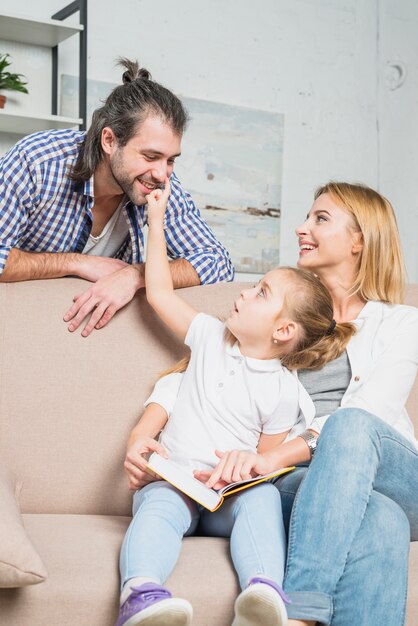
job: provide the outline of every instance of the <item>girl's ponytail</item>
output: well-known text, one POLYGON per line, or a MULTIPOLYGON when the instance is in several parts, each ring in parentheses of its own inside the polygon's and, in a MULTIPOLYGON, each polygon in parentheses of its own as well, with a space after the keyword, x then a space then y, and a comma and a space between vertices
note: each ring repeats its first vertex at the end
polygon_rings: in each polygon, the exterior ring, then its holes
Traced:
POLYGON ((331 333, 326 333, 314 343, 308 347, 297 350, 286 355, 281 358, 281 363, 289 369, 320 369, 329 362, 340 356, 347 346, 348 342, 355 332, 355 326, 350 323, 336 323, 331 333))
POLYGON ((280 268, 291 274, 297 286, 286 294, 283 312, 299 324, 301 332, 297 342, 288 353, 280 356, 282 364, 290 369, 319 369, 342 354, 348 342, 356 330, 354 325, 348 322, 336 323, 333 317, 333 302, 329 292, 316 275, 309 271, 290 267, 280 268))

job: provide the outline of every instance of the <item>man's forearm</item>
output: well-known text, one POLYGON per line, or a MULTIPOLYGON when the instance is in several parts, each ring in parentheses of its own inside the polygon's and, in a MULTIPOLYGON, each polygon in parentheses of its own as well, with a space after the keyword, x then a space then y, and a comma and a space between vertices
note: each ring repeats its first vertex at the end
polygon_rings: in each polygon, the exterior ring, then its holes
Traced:
POLYGON ((0 276, 0 282, 14 282, 28 280, 55 278, 63 277, 75 273, 75 268, 79 254, 75 253, 45 253, 27 252, 15 248, 11 249, 3 272, 0 276))
MULTIPOLYGON (((184 259, 177 259, 169 262, 169 267, 171 272, 171 276, 174 288, 182 288, 200 285, 200 279, 198 274, 190 262, 184 259)), ((145 264, 143 263, 134 266, 138 271, 143 281, 145 282, 145 264)))
MULTIPOLYGON (((15 282, 27 280, 58 278, 71 275, 84 277, 89 280, 94 280, 98 277, 84 276, 85 271, 81 271, 81 266, 92 257, 85 258, 85 255, 70 252, 66 253, 40 253, 23 251, 13 247, 9 253, 4 270, 0 277, 0 282, 15 282)), ((192 286, 200 284, 199 276, 191 264, 186 259, 178 259, 169 263, 174 287, 179 288, 192 286)), ((136 268, 139 272, 141 284, 143 286, 145 264, 137 264, 136 268)), ((115 266, 115 272, 117 260, 113 259, 115 266)))
POLYGON ((198 274, 194 268, 191 263, 184 259, 178 259, 170 262, 170 267, 174 288, 180 288, 193 286, 200 285, 200 279, 198 274))

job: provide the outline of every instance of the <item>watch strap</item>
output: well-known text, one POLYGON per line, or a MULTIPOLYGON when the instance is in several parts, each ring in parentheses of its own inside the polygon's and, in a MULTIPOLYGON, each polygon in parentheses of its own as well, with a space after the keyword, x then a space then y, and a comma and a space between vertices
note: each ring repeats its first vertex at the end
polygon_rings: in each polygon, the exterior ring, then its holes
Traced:
POLYGON ((311 460, 315 452, 317 445, 317 436, 316 436, 311 432, 307 430, 302 433, 299 436, 304 440, 308 447, 310 452, 311 460))

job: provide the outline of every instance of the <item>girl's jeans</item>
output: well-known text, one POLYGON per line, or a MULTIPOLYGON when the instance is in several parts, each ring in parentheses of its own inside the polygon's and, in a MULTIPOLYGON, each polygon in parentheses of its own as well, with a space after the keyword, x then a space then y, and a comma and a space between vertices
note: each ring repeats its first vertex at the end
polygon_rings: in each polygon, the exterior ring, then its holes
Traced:
MULTIPOLYGON (((322 431, 315 456, 296 496, 290 522, 287 566, 284 587, 292 602, 288 607, 288 616, 295 619, 316 620, 320 623, 335 626, 403 626, 405 618, 409 541, 418 539, 418 452, 413 445, 382 420, 360 409, 340 409, 327 420, 322 431)), ((283 482, 277 487, 290 491, 283 482)))
POLYGON ((230 550, 241 588, 245 588, 252 577, 262 575, 281 585, 283 580, 286 544, 281 505, 280 495, 275 486, 269 483, 264 483, 248 489, 235 496, 227 497, 221 507, 212 514, 165 481, 159 481, 150 484, 134 494, 133 518, 123 542, 120 559, 121 580, 122 586, 133 577, 151 578, 162 584, 167 580, 177 561, 181 547, 182 538, 195 532, 199 523, 199 533, 211 536, 230 537, 230 550))

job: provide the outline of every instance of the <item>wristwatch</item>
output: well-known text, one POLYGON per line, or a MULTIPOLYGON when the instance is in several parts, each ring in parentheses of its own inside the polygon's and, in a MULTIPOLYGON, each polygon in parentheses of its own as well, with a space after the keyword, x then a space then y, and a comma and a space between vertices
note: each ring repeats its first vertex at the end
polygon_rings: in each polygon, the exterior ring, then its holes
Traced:
POLYGON ((312 460, 312 458, 315 452, 317 445, 317 437, 313 433, 308 430, 306 430, 302 434, 298 435, 306 442, 310 452, 310 456, 312 460))

